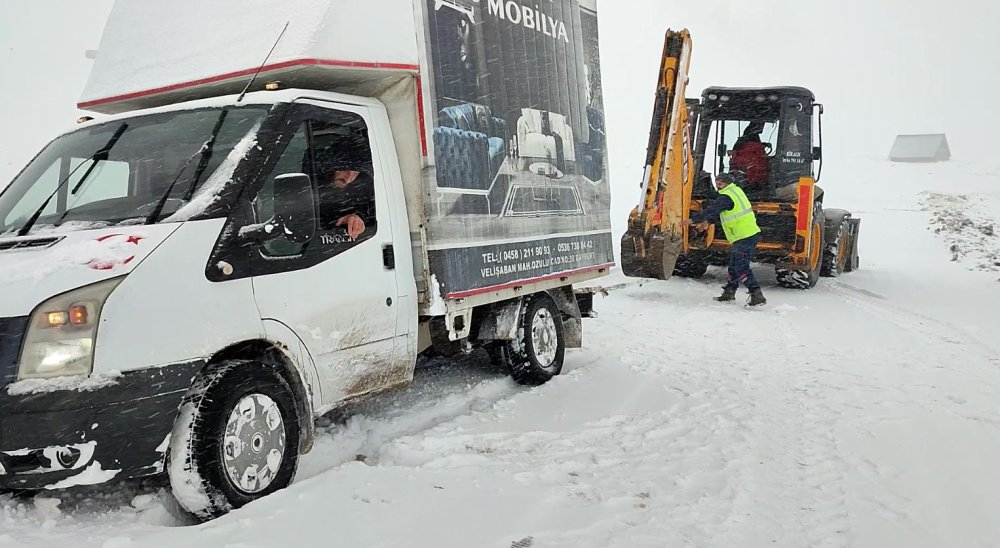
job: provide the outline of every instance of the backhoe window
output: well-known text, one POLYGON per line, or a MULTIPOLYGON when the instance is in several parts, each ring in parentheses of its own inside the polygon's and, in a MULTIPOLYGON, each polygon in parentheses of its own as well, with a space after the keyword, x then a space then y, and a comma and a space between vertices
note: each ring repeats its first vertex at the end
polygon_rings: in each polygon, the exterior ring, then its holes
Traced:
POLYGON ((711 167, 713 176, 721 172, 738 171, 751 176, 752 184, 764 184, 777 153, 780 130, 778 122, 756 122, 745 120, 716 120, 710 127, 708 138, 708 147, 706 151, 705 168, 711 167), (725 154, 720 156, 719 144, 724 145, 725 154))
MULTIPOLYGON (((756 141, 762 143, 766 154, 770 157, 774 157, 777 148, 778 134, 778 124, 774 122, 761 122, 755 123, 744 120, 726 120, 719 123, 725 124, 725 142, 727 151, 735 151, 746 143, 756 141)), ((732 155, 728 153, 725 162, 727 169, 732 169, 731 164, 732 155)))

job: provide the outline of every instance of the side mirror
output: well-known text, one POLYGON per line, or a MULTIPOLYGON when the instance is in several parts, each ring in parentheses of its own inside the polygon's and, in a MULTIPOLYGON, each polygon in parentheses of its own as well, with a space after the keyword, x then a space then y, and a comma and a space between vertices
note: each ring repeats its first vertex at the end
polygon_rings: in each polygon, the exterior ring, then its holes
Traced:
POLYGON ((289 242, 299 244, 309 242, 315 234, 317 227, 316 202, 311 179, 308 175, 300 173, 278 175, 274 180, 274 205, 275 217, 280 217, 283 222, 283 234, 289 242))
POLYGON ((727 147, 726 144, 722 143, 718 145, 717 152, 717 156, 721 158, 726 156, 727 151, 727 147))
POLYGON ((822 158, 822 147, 816 146, 812 148, 812 157, 814 161, 817 160, 821 160, 822 158))
POLYGON ((290 242, 296 244, 306 243, 314 237, 317 227, 316 202, 311 179, 308 175, 301 173, 278 175, 274 181, 273 201, 274 213, 273 217, 264 223, 243 228, 240 232, 241 236, 262 244, 283 236, 290 242))

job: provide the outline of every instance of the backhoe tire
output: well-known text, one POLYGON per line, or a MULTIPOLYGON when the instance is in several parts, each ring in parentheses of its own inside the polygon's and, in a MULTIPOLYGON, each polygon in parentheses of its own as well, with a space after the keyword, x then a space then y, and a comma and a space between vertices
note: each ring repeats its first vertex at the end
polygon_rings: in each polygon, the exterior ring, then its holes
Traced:
POLYGON ((673 275, 686 278, 701 278, 706 272, 708 267, 707 263, 698 259, 695 259, 685 255, 680 255, 678 259, 673 271, 673 275))
POLYGON ((822 268, 824 248, 824 217, 821 203, 814 204, 810 245, 809 250, 810 266, 804 270, 798 270, 779 268, 775 268, 776 280, 779 286, 790 289, 806 290, 814 287, 818 282, 822 268))
POLYGON ((506 342, 501 348, 503 358, 514 381, 522 385, 535 386, 543 384, 562 371, 565 351, 565 343, 561 313, 552 299, 546 293, 530 298, 519 321, 516 339, 506 342))
POLYGON ((232 360, 211 368, 196 379, 182 401, 180 412, 172 433, 169 449, 168 475, 174 495, 182 507, 200 520, 212 519, 288 486, 296 473, 299 455, 300 423, 293 390, 273 366, 246 360, 232 360))
POLYGON ((836 277, 843 273, 850 257, 849 240, 849 223, 845 220, 841 222, 833 242, 826 242, 824 251, 821 275, 825 277, 836 277))

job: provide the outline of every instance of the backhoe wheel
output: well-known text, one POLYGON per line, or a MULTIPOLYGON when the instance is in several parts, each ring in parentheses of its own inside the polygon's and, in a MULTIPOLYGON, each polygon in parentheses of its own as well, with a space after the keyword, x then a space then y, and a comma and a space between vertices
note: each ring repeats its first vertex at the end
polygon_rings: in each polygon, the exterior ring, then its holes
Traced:
POLYGON ((692 258, 686 255, 679 256, 674 268, 673 275, 686 278, 699 278, 706 273, 708 266, 707 262, 692 258))
POLYGON ((780 268, 776 268, 776 280, 779 286, 791 289, 809 289, 815 286, 819 279, 822 268, 822 262, 824 250, 824 229, 823 225, 824 217, 821 204, 817 202, 814 206, 812 225, 810 236, 808 259, 809 267, 805 270, 792 270, 780 268))
POLYGON ((533 386, 543 384, 561 372, 564 358, 565 346, 561 313, 548 295, 542 294, 529 300, 520 319, 516 338, 504 344, 501 348, 512 378, 519 384, 533 386))
POLYGON ((183 508, 202 520, 212 519, 285 487, 293 480, 298 465, 300 431, 293 391, 280 374, 271 366, 250 361, 235 360, 223 363, 201 374, 185 395, 171 438, 168 473, 173 493, 183 508))
POLYGON ((836 277, 844 272, 850 254, 849 243, 849 223, 845 219, 839 226, 837 233, 833 242, 827 242, 824 251, 821 275, 827 277, 836 277))

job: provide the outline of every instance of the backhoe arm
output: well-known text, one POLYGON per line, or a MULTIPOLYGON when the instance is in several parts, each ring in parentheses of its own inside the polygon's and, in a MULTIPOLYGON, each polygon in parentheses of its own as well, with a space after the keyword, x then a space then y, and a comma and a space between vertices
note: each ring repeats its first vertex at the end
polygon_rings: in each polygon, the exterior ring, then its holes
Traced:
POLYGON ((628 229, 622 240, 622 267, 627 276, 667 279, 671 276, 678 256, 686 250, 686 228, 683 222, 687 217, 694 174, 694 166, 685 95, 691 51, 691 39, 688 30, 674 31, 668 30, 666 34, 658 80, 652 121, 646 155, 640 202, 630 215, 628 229))

